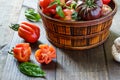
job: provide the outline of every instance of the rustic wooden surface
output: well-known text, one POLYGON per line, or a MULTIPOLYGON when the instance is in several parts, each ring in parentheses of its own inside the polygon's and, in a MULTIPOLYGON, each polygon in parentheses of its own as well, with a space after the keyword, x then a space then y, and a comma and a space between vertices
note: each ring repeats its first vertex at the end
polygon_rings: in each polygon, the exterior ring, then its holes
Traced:
POLYGON ((16 22, 20 23, 22 21, 28 21, 25 19, 24 12, 28 6, 36 9, 36 4, 37 0, 34 0, 34 2, 30 0, 20 0, 9 0, 7 4, 5 4, 5 0, 0 0, 0 10, 0 19, 1 17, 0 24, 0 36, 2 37, 0 40, 0 52, 1 50, 0 59, 0 80, 45 80, 120 80, 120 64, 113 60, 113 58, 111 54, 111 47, 115 38, 119 37, 120 33, 119 26, 120 28, 120 22, 119 24, 120 18, 119 19, 120 15, 120 0, 114 0, 116 1, 118 5, 118 9, 117 13, 114 18, 113 23, 110 30, 111 30, 111 32, 110 36, 107 41, 103 44, 95 48, 89 50, 79 51, 73 51, 56 48, 57 54, 57 59, 53 60, 54 61, 47 65, 41 65, 37 63, 34 57, 34 53, 36 49, 37 49, 39 44, 46 43, 50 45, 52 45, 46 38, 45 32, 43 27, 42 22, 36 23, 35 24, 40 26, 41 31, 41 35, 39 41, 35 44, 31 44, 33 53, 32 51, 31 61, 41 66, 42 69, 47 73, 46 78, 39 78, 30 77, 26 76, 19 72, 18 68, 17 67, 18 64, 16 60, 10 55, 7 56, 7 51, 9 50, 18 43, 24 42, 24 40, 20 38, 17 34, 17 32, 16 31, 13 37, 13 31, 8 28, 8 24, 12 23, 16 23, 16 22), (22 7, 22 3, 23 1, 23 5, 22 7), (19 20, 18 18, 19 16, 19 20), (6 60, 7 58, 7 62, 6 60))
POLYGON ((21 6, 23 2, 23 0, 0 0, 0 79, 1 77, 1 73, 2 75, 4 65, 5 65, 7 54, 7 50, 9 49, 9 45, 8 45, 11 41, 13 37, 13 34, 14 32, 8 28, 8 25, 12 23, 17 23, 18 22, 19 14, 20 16, 21 6))

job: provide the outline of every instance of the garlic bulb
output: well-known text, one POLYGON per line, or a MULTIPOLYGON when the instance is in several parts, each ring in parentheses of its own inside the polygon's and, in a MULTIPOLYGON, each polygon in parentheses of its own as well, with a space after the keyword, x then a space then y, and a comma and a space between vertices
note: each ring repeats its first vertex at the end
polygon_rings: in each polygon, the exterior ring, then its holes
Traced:
POLYGON ((112 47, 112 54, 115 60, 119 62, 120 62, 120 37, 118 38, 114 41, 114 43, 112 47))

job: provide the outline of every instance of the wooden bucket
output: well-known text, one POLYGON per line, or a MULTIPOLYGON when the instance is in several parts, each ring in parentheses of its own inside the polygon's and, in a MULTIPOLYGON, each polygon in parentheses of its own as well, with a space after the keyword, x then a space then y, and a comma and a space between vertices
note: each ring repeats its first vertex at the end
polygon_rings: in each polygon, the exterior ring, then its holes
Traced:
POLYGON ((112 23, 113 16, 114 16, 117 10, 117 6, 115 2, 113 1, 115 0, 112 0, 109 5, 112 8, 112 12, 106 16, 104 17, 99 18, 99 19, 87 21, 63 21, 55 19, 52 18, 42 13, 41 9, 39 8, 41 7, 38 7, 38 11, 42 18, 43 23, 45 28, 48 40, 56 46, 62 48, 66 49, 79 50, 89 49, 97 46, 101 44, 108 38, 109 34, 109 29, 112 23))

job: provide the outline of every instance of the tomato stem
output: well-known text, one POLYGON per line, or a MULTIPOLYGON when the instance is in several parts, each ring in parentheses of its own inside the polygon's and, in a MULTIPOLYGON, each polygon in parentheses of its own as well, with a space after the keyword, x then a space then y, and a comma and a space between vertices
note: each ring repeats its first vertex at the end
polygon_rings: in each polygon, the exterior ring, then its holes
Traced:
POLYGON ((85 1, 88 7, 90 8, 94 6, 94 0, 87 0, 85 1))
POLYGON ((12 51, 8 51, 9 54, 13 55, 14 54, 13 50, 14 46, 11 50, 12 51))

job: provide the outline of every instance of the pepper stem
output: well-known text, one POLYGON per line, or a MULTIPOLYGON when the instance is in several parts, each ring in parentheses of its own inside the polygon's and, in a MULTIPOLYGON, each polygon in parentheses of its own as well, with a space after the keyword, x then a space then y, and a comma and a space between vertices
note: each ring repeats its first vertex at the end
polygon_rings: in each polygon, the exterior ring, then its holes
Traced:
POLYGON ((13 55, 14 54, 13 50, 14 46, 11 50, 12 51, 8 51, 9 54, 13 55))
POLYGON ((15 31, 18 31, 19 26, 20 28, 19 24, 11 24, 9 27, 15 31))

